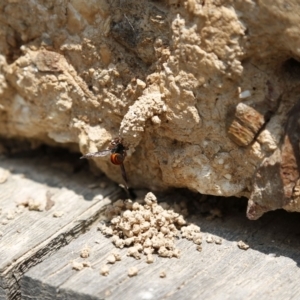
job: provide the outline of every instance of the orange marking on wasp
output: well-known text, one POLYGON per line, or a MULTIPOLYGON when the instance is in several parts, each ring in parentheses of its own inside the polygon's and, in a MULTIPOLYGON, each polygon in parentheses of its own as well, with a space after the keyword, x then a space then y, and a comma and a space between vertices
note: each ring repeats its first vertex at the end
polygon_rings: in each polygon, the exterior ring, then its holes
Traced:
POLYGON ((88 153, 82 156, 81 159, 84 158, 89 159, 95 157, 102 157, 107 155, 110 154, 110 159, 112 163, 116 165, 120 165, 121 171, 122 176, 124 180, 126 190, 128 190, 128 181, 125 169, 123 162, 124 162, 126 156, 126 152, 128 149, 127 147, 123 145, 122 140, 122 138, 118 137, 119 138, 114 138, 110 143, 109 148, 98 152, 88 153))
POLYGON ((122 164, 124 160, 124 156, 118 153, 112 153, 110 159, 111 157, 111 162, 116 165, 120 165, 122 164))

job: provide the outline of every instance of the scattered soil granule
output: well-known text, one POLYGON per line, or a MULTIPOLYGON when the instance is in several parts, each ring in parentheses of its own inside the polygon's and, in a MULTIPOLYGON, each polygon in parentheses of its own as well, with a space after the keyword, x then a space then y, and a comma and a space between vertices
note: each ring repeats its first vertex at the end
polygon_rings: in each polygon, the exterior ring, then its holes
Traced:
POLYGON ((137 275, 139 270, 138 269, 137 267, 130 267, 128 270, 128 276, 131 277, 136 276, 137 275))
POLYGON ((250 246, 244 242, 243 241, 239 241, 237 244, 238 247, 243 250, 248 250, 250 246))
POLYGON ((101 275, 106 276, 109 274, 109 267, 106 265, 105 265, 101 268, 100 273, 101 275))
MULTIPOLYGON (((175 247, 176 238, 180 236, 180 229, 183 237, 198 245, 202 244, 202 238, 199 227, 192 224, 188 226, 182 214, 171 209, 167 203, 157 203, 157 199, 153 193, 148 193, 144 199, 144 203, 134 202, 130 200, 118 200, 107 208, 105 214, 110 221, 110 225, 101 225, 99 228, 102 233, 107 236, 112 236, 112 241, 117 248, 121 248, 128 247, 127 255, 139 259, 144 255, 148 263, 152 263, 154 260, 152 254, 157 254, 162 257, 180 257, 180 250, 175 247)), ((186 208, 179 206, 183 209, 183 214, 186 214, 186 208)))
POLYGON ((80 251, 80 256, 83 258, 88 258, 90 254, 90 248, 86 246, 80 251))

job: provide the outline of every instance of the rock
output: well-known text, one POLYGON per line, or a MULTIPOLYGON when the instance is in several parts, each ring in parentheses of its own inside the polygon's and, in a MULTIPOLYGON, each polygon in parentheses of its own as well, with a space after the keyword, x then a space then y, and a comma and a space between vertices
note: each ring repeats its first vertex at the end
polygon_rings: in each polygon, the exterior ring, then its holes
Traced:
MULTIPOLYGON (((300 211, 299 192, 299 171, 298 107, 300 70, 298 1, 259 1, 174 1, 100 1, 101 5, 88 4, 84 1, 60 3, 50 0, 46 5, 33 2, 9 1, 0 4, 1 12, 7 12, 0 17, 1 32, 0 47, 0 135, 7 138, 25 138, 32 141, 79 150, 84 154, 106 149, 113 138, 121 136, 128 150, 124 163, 130 187, 146 187, 152 189, 166 189, 172 187, 183 187, 205 194, 249 197, 248 218, 255 219, 267 211, 280 208, 292 211, 300 211)), ((115 181, 123 182, 120 169, 112 165, 108 157, 93 158, 96 165, 115 181)))

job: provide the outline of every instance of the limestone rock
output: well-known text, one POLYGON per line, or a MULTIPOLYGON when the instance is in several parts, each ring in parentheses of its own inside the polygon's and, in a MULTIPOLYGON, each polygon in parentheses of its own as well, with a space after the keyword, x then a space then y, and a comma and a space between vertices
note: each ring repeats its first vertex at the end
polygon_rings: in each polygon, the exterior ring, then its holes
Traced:
MULTIPOLYGON (((147 187, 153 189, 184 187, 206 194, 229 196, 245 196, 249 198, 248 217, 255 219, 268 210, 282 208, 292 211, 300 211, 299 194, 299 147, 298 126, 300 78, 299 29, 300 18, 298 1, 268 0, 257 1, 231 0, 172 0, 166 1, 135 0, 59 1, 47 0, 33 1, 5 0, 0 3, 0 136, 22 138, 79 150, 83 153, 98 151, 107 147, 111 139, 120 135, 129 150, 124 164, 131 187, 147 187)), ((107 158, 95 158, 96 165, 114 180, 122 182, 121 173, 107 158)))

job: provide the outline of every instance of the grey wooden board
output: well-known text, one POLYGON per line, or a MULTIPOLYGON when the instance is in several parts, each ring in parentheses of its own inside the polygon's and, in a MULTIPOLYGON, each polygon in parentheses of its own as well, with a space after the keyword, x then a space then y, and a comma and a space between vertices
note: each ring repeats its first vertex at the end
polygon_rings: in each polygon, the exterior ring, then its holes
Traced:
POLYGON ((169 299, 300 299, 300 288, 299 284, 300 276, 299 264, 300 260, 300 218, 299 214, 290 214, 282 211, 268 213, 257 221, 250 221, 246 219, 244 212, 211 221, 197 215, 194 221, 200 225, 204 234, 203 248, 202 252, 197 252, 194 244, 185 240, 178 241, 178 247, 183 251, 180 259, 173 258, 169 259, 156 257, 156 261, 148 266, 144 259, 138 260, 126 256, 126 249, 121 250, 122 260, 111 266, 110 273, 106 278, 98 273, 105 263, 108 255, 114 248, 109 239, 104 237, 95 227, 50 257, 34 267, 25 274, 21 281, 21 289, 23 299, 169 299), (85 260, 91 262, 91 267, 78 271, 72 269, 72 260, 81 261, 85 260), (222 245, 208 244, 205 240, 208 234, 224 239, 222 245), (136 265, 140 271, 136 277, 131 278, 127 277, 127 268, 136 265), (80 258, 80 251, 86 244, 91 250, 90 258, 85 259, 80 258), (238 248, 236 243, 240 240, 244 240, 252 247, 246 251, 238 248), (166 271, 167 278, 159 278, 160 271, 166 271))
POLYGON ((1 156, 0 161, 1 171, 10 169, 11 173, 4 183, 0 184, 0 224, 0 299, 20 299, 19 281, 24 272, 68 243, 89 227, 99 216, 104 206, 110 202, 109 197, 115 198, 121 193, 116 185, 105 179, 106 187, 89 188, 90 183, 97 183, 96 178, 86 171, 75 172, 71 161, 60 161, 58 157, 43 159, 45 157, 10 159, 1 156), (25 208, 22 213, 17 213, 17 203, 21 200, 25 200, 30 197, 37 201, 46 199, 48 206, 47 210, 41 211, 31 211, 25 208), (61 211, 65 214, 58 218, 53 217, 53 212, 61 211), (8 215, 10 215, 7 225, 3 224, 8 215), (98 199, 103 195, 104 199, 100 201, 98 199), (45 196, 48 191, 48 197, 45 196))

